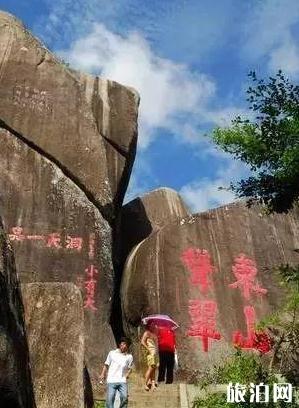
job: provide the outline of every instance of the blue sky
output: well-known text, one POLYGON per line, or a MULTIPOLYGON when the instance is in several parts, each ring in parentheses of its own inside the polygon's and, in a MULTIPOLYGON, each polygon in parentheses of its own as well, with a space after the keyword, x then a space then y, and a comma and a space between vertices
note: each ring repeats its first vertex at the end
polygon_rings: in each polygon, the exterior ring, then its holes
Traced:
POLYGON ((259 76, 267 76, 281 69, 294 81, 299 79, 299 0, 103 0, 0 0, 0 8, 14 14, 54 52, 59 54, 74 67, 135 87, 141 95, 138 151, 127 195, 127 200, 155 188, 166 186, 178 190, 194 211, 200 211, 233 201, 234 197, 229 191, 217 189, 245 176, 248 172, 244 166, 216 149, 206 135, 213 127, 229 125, 231 119, 237 114, 247 115, 248 111, 245 99, 245 91, 248 85, 247 74, 252 69, 256 70, 259 76))

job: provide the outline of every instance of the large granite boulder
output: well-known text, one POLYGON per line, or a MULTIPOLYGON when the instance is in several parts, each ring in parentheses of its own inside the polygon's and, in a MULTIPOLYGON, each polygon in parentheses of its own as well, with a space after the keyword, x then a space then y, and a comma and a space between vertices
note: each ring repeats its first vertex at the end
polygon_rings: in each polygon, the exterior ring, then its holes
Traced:
POLYGON ((169 223, 173 222, 180 218, 190 215, 189 210, 178 193, 174 190, 164 187, 149 192, 129 202, 121 208, 121 236, 122 254, 121 258, 125 261, 132 248, 139 243, 153 232, 156 231, 169 223))
POLYGON ((0 206, 15 251, 17 269, 22 283, 39 282, 72 282, 81 288, 84 301, 86 346, 86 361, 92 377, 97 376, 99 363, 106 357, 107 350, 114 346, 114 339, 109 323, 113 289, 113 278, 111 228, 99 211, 89 200, 81 189, 71 180, 53 163, 5 130, 0 130, 1 143, 0 178, 1 189, 0 206))
POLYGON ((37 408, 84 408, 84 318, 82 297, 80 291, 73 283, 34 283, 22 285, 22 292, 25 310, 25 320, 29 346, 32 377, 37 408))
POLYGON ((133 336, 137 335, 141 317, 153 313, 169 314, 181 325, 177 331, 178 351, 182 372, 189 376, 196 370, 204 371, 208 367, 221 360, 222 356, 231 351, 233 344, 245 349, 255 348, 254 329, 255 323, 278 306, 283 296, 271 269, 283 263, 299 264, 299 215, 298 211, 285 215, 263 215, 258 207, 247 208, 244 203, 236 203, 213 210, 183 218, 176 223, 172 223, 153 233, 134 248, 128 257, 123 277, 121 296, 124 321, 127 333, 133 336))
POLYGON ((139 98, 134 90, 124 87, 114 82, 71 71, 30 34, 19 21, 9 14, 0 11, 0 112, 1 126, 11 131, 25 143, 50 159, 71 179, 83 189, 86 194, 109 218, 113 217, 113 209, 120 205, 126 189, 135 153, 137 138, 137 113, 139 98))
POLYGON ((16 272, 12 250, 5 236, 1 219, 0 222, 0 321, 0 406, 4 408, 35 408, 30 368, 28 346, 25 332, 24 315, 24 310, 21 298, 20 287, 18 277, 16 272))
POLYGON ((119 293, 123 269, 128 255, 133 248, 153 232, 161 228, 168 223, 175 222, 178 218, 186 216, 190 214, 188 209, 177 192, 169 188, 159 188, 143 195, 129 202, 122 207, 114 233, 116 237, 114 241, 114 253, 116 254, 114 263, 116 271, 115 290, 112 318, 112 326, 115 334, 118 338, 123 332, 123 327, 120 320, 121 310, 119 293))
POLYGON ((137 139, 137 113, 139 98, 135 91, 111 81, 73 71, 55 57, 12 16, 0 11, 0 208, 15 252, 17 268, 22 283, 39 282, 73 282, 81 289, 85 314, 86 363, 93 382, 98 375, 99 368, 109 349, 115 345, 110 323, 114 279, 113 258, 113 230, 117 213, 122 203, 134 159, 137 139))

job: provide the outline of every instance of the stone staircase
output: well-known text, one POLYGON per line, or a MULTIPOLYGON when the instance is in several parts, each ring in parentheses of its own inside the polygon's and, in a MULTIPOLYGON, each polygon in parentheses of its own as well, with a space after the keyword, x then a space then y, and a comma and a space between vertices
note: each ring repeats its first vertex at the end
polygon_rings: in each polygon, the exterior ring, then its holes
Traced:
MULTIPOLYGON (((129 401, 128 408, 145 408, 149 407, 154 408, 189 408, 184 402, 184 397, 182 395, 182 384, 177 383, 171 384, 161 384, 154 390, 146 391, 144 388, 144 379, 137 373, 132 373, 130 378, 128 392, 129 390, 129 401)), ((103 401, 105 397, 105 386, 100 386, 94 396, 96 401, 103 401)), ((119 408, 119 396, 117 392, 115 403, 115 408, 119 408)))
POLYGON ((180 408, 180 395, 179 384, 172 384, 170 385, 162 384, 154 391, 150 391, 148 392, 143 389, 143 387, 135 384, 131 384, 129 391, 129 407, 140 408, 144 408, 148 407, 155 408, 180 408))

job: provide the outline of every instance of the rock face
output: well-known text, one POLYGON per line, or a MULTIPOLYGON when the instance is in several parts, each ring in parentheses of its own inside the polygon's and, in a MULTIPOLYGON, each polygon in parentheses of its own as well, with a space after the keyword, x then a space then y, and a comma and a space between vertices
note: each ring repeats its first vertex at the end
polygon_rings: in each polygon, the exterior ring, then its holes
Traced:
POLYGON ((119 323, 121 312, 119 293, 123 269, 127 258, 131 250, 138 244, 152 233, 167 224, 175 221, 179 218, 189 215, 189 212, 183 201, 177 192, 169 188, 160 188, 135 199, 122 207, 119 218, 120 222, 117 225, 115 232, 116 237, 114 250, 117 255, 116 258, 115 267, 118 272, 115 282, 115 292, 112 319, 114 333, 119 337, 122 332, 122 327, 119 323))
POLYGON ((299 255, 295 250, 299 248, 299 214, 263 216, 258 207, 249 209, 241 202, 203 213, 183 218, 178 222, 166 226, 152 234, 134 248, 127 261, 122 284, 121 299, 126 330, 132 336, 136 335, 141 316, 153 313, 170 314, 180 325, 177 334, 178 351, 182 372, 190 376, 194 370, 203 370, 218 361, 232 349, 232 344, 237 344, 244 349, 254 348, 253 339, 253 324, 277 307, 283 295, 270 269, 282 263, 299 264, 299 255))
POLYGON ((139 99, 135 92, 116 83, 98 78, 76 73, 68 69, 61 63, 44 47, 11 15, 0 12, 0 59, 1 63, 0 112, 1 125, 14 133, 25 143, 51 160, 67 174, 69 178, 81 187, 85 192, 108 216, 112 216, 113 204, 118 207, 124 195, 135 153, 137 137, 137 111, 139 99))
POLYGON ((37 408, 84 408, 84 389, 83 385, 84 369, 84 321, 82 297, 80 291, 75 285, 68 283, 34 283, 22 285, 22 292, 24 301, 26 326, 30 353, 31 369, 34 387, 34 391, 37 408))
POLYGON ((57 166, 24 144, 7 131, 1 130, 1 154, 0 169, 1 191, 6 192, 1 198, 1 208, 16 255, 16 264, 22 283, 39 282, 72 282, 81 288, 84 300, 86 343, 86 360, 92 377, 98 374, 98 365, 106 356, 107 350, 115 344, 109 323, 113 282, 113 274, 111 240, 111 228, 98 210, 87 198, 80 188, 65 176, 57 166), (9 159, 13 153, 13 160, 9 159), (103 339, 99 345, 99 338, 103 339))
POLYGON ((178 219, 190 215, 189 211, 185 204, 177 192, 169 188, 160 188, 137 198, 123 206, 121 213, 121 225, 122 259, 126 259, 132 248, 139 243, 153 232, 178 219))
POLYGON ((0 222, 0 325, 0 406, 10 408, 35 408, 31 378, 27 340, 25 335, 24 312, 20 291, 18 278, 16 272, 12 251, 5 236, 1 219, 0 222))
POLYGON ((85 313, 86 361, 91 378, 98 376, 98 370, 109 349, 115 346, 113 335, 109 323, 113 291, 114 271, 112 262, 113 252, 112 233, 116 216, 125 192, 134 158, 137 138, 137 111, 139 99, 134 91, 113 82, 71 71, 38 42, 15 18, 6 13, 0 12, 0 210, 15 251, 17 268, 22 283, 41 282, 72 282, 81 288, 85 313))

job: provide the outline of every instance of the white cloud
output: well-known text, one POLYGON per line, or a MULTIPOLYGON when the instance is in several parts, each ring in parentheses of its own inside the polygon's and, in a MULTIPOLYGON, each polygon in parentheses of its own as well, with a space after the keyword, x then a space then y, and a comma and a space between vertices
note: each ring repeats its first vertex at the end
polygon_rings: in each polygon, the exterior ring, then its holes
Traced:
POLYGON ((270 58, 269 65, 271 71, 277 71, 281 69, 286 73, 291 76, 297 76, 299 73, 299 48, 292 39, 285 41, 281 46, 276 49, 272 51, 270 58))
POLYGON ((191 118, 203 118, 206 114, 206 106, 211 97, 215 95, 216 84, 205 75, 192 71, 182 64, 178 64, 166 59, 161 58, 154 54, 146 40, 139 34, 135 32, 123 37, 108 30, 101 24, 95 24, 90 34, 74 42, 68 50, 61 51, 60 55, 73 66, 82 70, 91 72, 135 88, 141 95, 139 126, 139 135, 140 147, 147 147, 154 136, 154 129, 161 128, 173 133, 181 130, 191 118))
POLYGON ((270 72, 276 71, 281 68, 287 75, 299 75, 299 50, 296 44, 298 43, 295 32, 296 29, 298 34, 299 12, 298 0, 264 0, 255 7, 252 14, 249 14, 249 19, 245 29, 247 39, 244 45, 243 50, 245 56, 257 61, 264 57, 266 58, 270 72))
POLYGON ((222 205, 230 203, 236 200, 236 196, 230 191, 228 189, 232 180, 236 180, 236 175, 238 179, 245 175, 245 169, 243 165, 238 162, 227 160, 226 167, 223 166, 217 173, 215 178, 211 179, 206 178, 193 181, 187 184, 180 189, 180 193, 193 212, 197 212, 204 211, 208 209, 218 207, 222 205))
POLYGON ((207 111, 205 114, 206 119, 209 120, 219 127, 228 127, 231 125, 231 121, 237 116, 239 116, 243 118, 252 119, 253 119, 254 115, 253 112, 247 109, 240 108, 236 106, 228 106, 226 107, 218 110, 212 111, 207 111))

